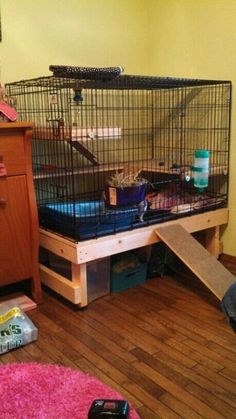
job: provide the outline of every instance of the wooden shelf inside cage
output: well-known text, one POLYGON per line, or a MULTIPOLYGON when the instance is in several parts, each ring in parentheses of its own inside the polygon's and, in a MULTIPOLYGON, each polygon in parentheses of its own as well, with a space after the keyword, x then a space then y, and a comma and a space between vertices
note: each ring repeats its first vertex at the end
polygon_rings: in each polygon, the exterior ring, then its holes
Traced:
POLYGON ((219 227, 228 223, 228 208, 223 208, 209 212, 181 218, 163 223, 119 233, 94 239, 78 242, 69 238, 44 229, 40 229, 40 244, 42 248, 48 250, 54 254, 63 258, 70 262, 71 266, 72 277, 71 281, 55 272, 42 264, 40 268, 41 282, 70 301, 83 307, 88 305, 87 284, 87 263, 96 260, 104 258, 119 253, 138 248, 151 245, 162 240, 156 233, 157 228, 174 225, 179 225, 185 229, 186 233, 190 234, 199 231, 203 231, 205 236, 205 247, 211 255, 217 258, 220 252, 219 227))
MULTIPOLYGON (((171 174, 179 174, 183 173, 183 174, 191 176, 191 172, 190 165, 178 166, 177 167, 175 163, 170 161, 167 163, 162 164, 162 160, 153 159, 151 160, 143 160, 140 162, 142 165, 141 171, 171 174)), ((228 173, 228 168, 226 164, 224 165, 213 164, 209 169, 209 175, 227 175, 228 173)), ((132 165, 137 168, 141 166, 138 166, 138 162, 132 162, 132 165)))
POLYGON ((43 169, 34 173, 34 179, 54 178, 75 175, 80 175, 94 173, 105 172, 118 171, 122 171, 124 168, 124 164, 120 165, 121 164, 101 164, 98 166, 90 166, 79 168, 77 168, 73 170, 69 170, 52 167, 48 167, 43 170, 43 169))
MULTIPOLYGON (((188 175, 192 178, 191 170, 187 167, 178 167, 176 168, 174 164, 170 162, 167 164, 161 165, 159 160, 146 160, 127 162, 123 162, 122 165, 117 163, 101 164, 94 166, 89 166, 73 169, 75 170, 69 170, 52 167, 46 168, 34 173, 34 179, 52 178, 74 175, 80 175, 92 173, 96 173, 118 171, 130 172, 139 174, 143 171, 157 173, 174 174, 178 175, 182 173, 186 176, 188 175)), ((226 165, 214 165, 210 167, 209 172, 210 175, 222 175, 226 176, 228 173, 228 169, 226 165)))

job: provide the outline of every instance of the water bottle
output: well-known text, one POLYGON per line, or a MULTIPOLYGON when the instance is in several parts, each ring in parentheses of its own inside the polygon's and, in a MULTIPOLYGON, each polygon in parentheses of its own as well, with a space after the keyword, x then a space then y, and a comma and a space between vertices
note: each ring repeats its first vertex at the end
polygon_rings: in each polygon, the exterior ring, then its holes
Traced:
POLYGON ((202 150, 195 150, 195 151, 194 155, 195 159, 193 170, 194 174, 194 187, 198 188, 199 192, 203 192, 206 187, 208 186, 209 172, 209 161, 210 153, 208 150, 204 150, 200 149, 202 150))

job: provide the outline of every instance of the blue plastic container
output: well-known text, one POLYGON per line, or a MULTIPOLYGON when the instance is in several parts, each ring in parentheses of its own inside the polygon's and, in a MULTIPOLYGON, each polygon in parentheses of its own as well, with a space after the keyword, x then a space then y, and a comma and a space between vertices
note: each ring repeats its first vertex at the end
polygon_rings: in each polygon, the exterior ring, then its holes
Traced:
POLYGON ((137 286, 142 284, 145 282, 147 274, 147 263, 142 263, 136 268, 129 268, 124 271, 120 273, 112 273, 111 276, 111 292, 118 292, 137 286))
POLYGON ((49 204, 43 207, 39 208, 39 213, 40 225, 42 226, 76 239, 82 240, 126 230, 129 229, 136 220, 138 216, 138 208, 128 208, 104 209, 102 203, 99 201, 88 201, 86 202, 80 202, 75 204, 71 203, 61 203, 49 204))
POLYGON ((147 268, 148 264, 140 259, 133 251, 129 251, 114 255, 111 259, 111 292, 119 292, 136 286, 141 284, 145 282, 147 275, 147 268))

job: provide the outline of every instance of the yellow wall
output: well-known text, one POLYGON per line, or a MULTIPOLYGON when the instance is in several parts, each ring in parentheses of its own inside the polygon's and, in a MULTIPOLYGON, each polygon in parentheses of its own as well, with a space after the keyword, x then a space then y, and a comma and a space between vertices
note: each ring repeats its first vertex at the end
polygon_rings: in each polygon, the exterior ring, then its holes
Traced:
POLYGON ((32 0, 1 0, 2 30, 3 40, 0 44, 0 79, 5 82, 49 74, 49 64, 58 64, 88 66, 113 66, 120 65, 124 67, 126 72, 132 73, 139 72, 144 75, 147 70, 147 14, 145 0, 42 0, 38 1, 32 0))
POLYGON ((149 28, 150 50, 149 62, 152 73, 162 76, 187 77, 231 80, 233 85, 233 98, 231 144, 230 178, 229 199, 230 218, 229 223, 223 234, 224 253, 236 256, 236 157, 236 147, 235 100, 234 91, 236 84, 236 0, 149 0, 149 28))
MULTIPOLYGON (((3 40, 0 44, 0 80, 4 82, 50 74, 47 66, 54 64, 89 66, 124 66, 126 73, 181 77, 220 79, 232 80, 234 87, 236 83, 236 0, 39 0, 0 0, 1 8, 3 40)), ((230 222, 223 235, 224 252, 236 256, 236 195, 233 187, 236 183, 236 167, 235 163, 236 147, 235 100, 233 96, 230 177, 230 222)))

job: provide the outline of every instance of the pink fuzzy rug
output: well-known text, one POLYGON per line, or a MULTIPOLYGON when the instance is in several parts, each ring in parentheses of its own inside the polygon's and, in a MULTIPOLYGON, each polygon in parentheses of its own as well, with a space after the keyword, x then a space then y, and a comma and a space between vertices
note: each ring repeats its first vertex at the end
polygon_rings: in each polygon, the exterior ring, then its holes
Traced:
MULTIPOLYGON (((121 395, 93 377, 76 370, 51 364, 25 363, 12 363, 14 364, 0 365, 0 418, 6 419, 87 419, 89 408, 93 400, 97 398, 118 399, 124 399, 121 395)), ((131 407, 130 415, 130 419, 138 419, 139 417, 131 407)))

